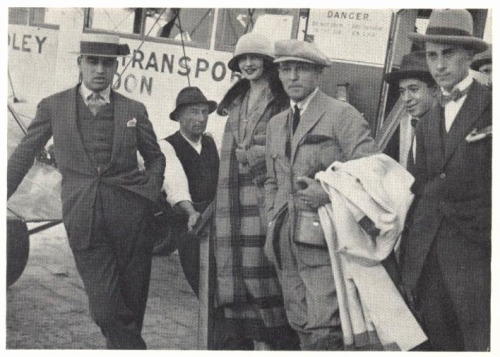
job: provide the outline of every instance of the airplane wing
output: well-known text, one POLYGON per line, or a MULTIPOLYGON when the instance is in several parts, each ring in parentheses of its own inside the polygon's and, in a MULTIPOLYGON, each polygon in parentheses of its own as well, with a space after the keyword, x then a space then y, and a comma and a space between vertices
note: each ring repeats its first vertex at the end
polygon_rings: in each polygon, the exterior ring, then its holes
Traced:
MULTIPOLYGON (((62 220, 62 206, 60 195, 61 175, 49 153, 45 149, 37 158, 34 164, 16 191, 11 197, 7 203, 8 215, 12 214, 20 218, 25 222, 56 221, 62 220)), ((18 114, 10 104, 8 104, 8 155, 9 157, 26 133, 26 122, 29 121, 18 114)))

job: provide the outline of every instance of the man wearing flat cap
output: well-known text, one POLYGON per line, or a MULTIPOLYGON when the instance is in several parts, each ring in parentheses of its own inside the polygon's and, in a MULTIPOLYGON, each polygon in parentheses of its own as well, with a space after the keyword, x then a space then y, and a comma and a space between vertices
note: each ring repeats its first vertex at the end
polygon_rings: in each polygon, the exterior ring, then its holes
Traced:
POLYGON ((411 39, 424 45, 429 70, 440 88, 440 104, 433 107, 426 117, 421 120, 416 132, 417 144, 416 162, 413 171, 416 180, 412 189, 416 195, 408 233, 402 240, 402 275, 403 281, 411 295, 423 328, 428 336, 430 350, 443 351, 487 351, 490 345, 491 212, 492 104, 491 91, 474 80, 469 70, 474 55, 485 50, 488 45, 482 40, 472 35, 473 24, 471 15, 467 10, 453 9, 433 10, 425 34, 409 34, 411 39))
POLYGON ((379 151, 372 137, 367 123, 360 114, 350 105, 327 96, 318 87, 323 68, 330 65, 330 61, 314 44, 297 40, 284 40, 275 43, 275 62, 279 64, 279 76, 290 99, 290 108, 272 118, 268 124, 266 148, 267 178, 265 185, 267 220, 269 225, 266 243, 266 253, 275 266, 282 286, 287 317, 292 327, 298 332, 303 350, 343 350, 338 304, 330 261, 317 211, 319 207, 329 202, 329 197, 317 181, 313 179, 316 172, 324 170, 335 161, 346 161, 374 154, 379 151))
POLYGON ((177 247, 182 268, 188 282, 197 296, 199 292, 200 249, 199 240, 187 233, 193 229, 201 215, 213 201, 216 192, 219 168, 219 156, 214 139, 209 135, 205 133, 209 115, 216 110, 217 102, 207 99, 200 89, 196 87, 186 87, 179 92, 176 101, 176 107, 170 114, 170 119, 179 122, 179 130, 165 139, 160 141, 160 146, 166 158, 166 166, 164 187, 167 201, 179 215, 178 219, 172 223, 173 233, 177 239, 177 247))
POLYGON ((141 334, 148 293, 153 245, 155 240, 153 217, 157 212, 165 164, 165 159, 160 149, 144 105, 121 95, 110 87, 118 66, 117 57, 129 54, 128 45, 120 45, 118 36, 86 34, 82 37, 77 61, 82 81, 76 86, 43 99, 38 105, 36 116, 31 123, 25 136, 8 161, 8 198, 14 193, 33 163, 34 157, 44 146, 49 139, 53 137, 55 158, 62 176, 61 195, 63 210, 63 221, 78 270, 88 296, 91 315, 105 337, 107 347, 113 349, 145 349, 146 345, 141 334), (145 170, 139 170, 137 151, 144 160, 145 170))
MULTIPOLYGON (((401 100, 406 110, 406 114, 401 120, 398 126, 393 128, 398 132, 394 133, 386 148, 386 153, 396 159, 405 167, 409 168, 414 165, 416 152, 416 145, 414 135, 416 126, 419 120, 430 111, 431 108, 435 103, 439 94, 437 85, 430 73, 426 61, 425 52, 421 51, 415 51, 403 56, 400 68, 384 75, 384 80, 391 85, 398 87, 401 100), (391 155, 396 151, 397 155, 391 155)), ((381 131, 385 130, 384 126, 381 131)))

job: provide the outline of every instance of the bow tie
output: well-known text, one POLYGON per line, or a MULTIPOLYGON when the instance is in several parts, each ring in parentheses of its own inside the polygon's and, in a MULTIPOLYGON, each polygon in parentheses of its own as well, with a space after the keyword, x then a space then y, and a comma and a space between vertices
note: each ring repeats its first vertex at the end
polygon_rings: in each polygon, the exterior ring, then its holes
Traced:
POLYGON ((448 95, 441 93, 441 95, 439 99, 441 106, 443 107, 447 104, 452 101, 456 102, 457 101, 463 97, 468 94, 469 87, 468 87, 462 91, 457 88, 456 88, 448 95))

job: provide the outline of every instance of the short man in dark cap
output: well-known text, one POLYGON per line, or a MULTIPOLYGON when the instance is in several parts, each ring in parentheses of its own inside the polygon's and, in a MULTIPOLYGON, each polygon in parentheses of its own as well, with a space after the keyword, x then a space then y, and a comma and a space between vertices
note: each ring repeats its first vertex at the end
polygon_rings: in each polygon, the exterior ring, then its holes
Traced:
POLYGON ((166 157, 167 166, 164 187, 168 202, 181 216, 172 228, 177 239, 177 247, 182 267, 189 284, 197 296, 199 292, 200 248, 199 241, 194 237, 186 233, 192 230, 201 215, 213 201, 216 192, 219 168, 219 156, 214 139, 209 135, 205 133, 209 115, 216 110, 217 102, 207 99, 200 89, 196 87, 186 87, 179 92, 176 101, 176 107, 170 114, 170 119, 179 122, 180 129, 170 136, 160 141, 161 148, 166 157), (174 168, 175 162, 180 162, 181 167, 174 168))
POLYGON ((153 217, 158 212, 165 162, 144 105, 121 95, 110 88, 118 65, 117 57, 129 54, 128 45, 120 45, 118 36, 90 34, 82 36, 78 61, 82 82, 74 87, 45 98, 39 103, 36 115, 29 127, 27 133, 8 161, 8 198, 14 193, 33 163, 35 156, 53 136, 55 158, 62 176, 61 196, 63 207, 63 220, 78 271, 89 299, 90 312, 106 339, 107 347, 113 349, 145 349, 146 345, 141 334, 148 293, 151 268, 152 252, 155 236, 153 217), (137 151, 144 160, 145 170, 139 170, 137 151))
POLYGON ((407 113, 401 120, 399 124, 399 134, 392 137, 399 139, 398 147, 399 155, 398 160, 403 166, 409 168, 415 163, 416 146, 414 135, 416 126, 420 118, 427 114, 436 102, 439 93, 437 86, 428 69, 424 51, 416 51, 403 56, 400 68, 384 75, 384 80, 391 85, 398 86, 401 99, 403 103, 407 113))
POLYGON ((411 39, 424 45, 428 67, 441 92, 440 106, 434 106, 417 127, 417 151, 414 169, 415 183, 412 189, 416 195, 408 233, 404 238, 402 254, 402 279, 411 294, 424 330, 428 336, 430 349, 440 351, 487 351, 490 345, 491 214, 492 104, 491 91, 477 82, 469 71, 474 55, 485 50, 488 46, 483 40, 472 35, 473 25, 472 15, 466 10, 456 9, 441 9, 432 11, 425 34, 409 34, 411 39))
POLYGON ((339 317, 339 311, 331 265, 317 211, 319 207, 329 202, 329 197, 317 181, 313 179, 316 172, 324 170, 335 161, 346 161, 377 153, 378 148, 371 136, 368 124, 357 110, 348 104, 329 97, 318 88, 323 69, 330 65, 330 61, 314 44, 297 40, 286 40, 275 43, 275 62, 279 64, 279 76, 290 99, 290 108, 272 118, 268 124, 266 148, 267 178, 265 185, 267 222, 276 222, 276 235, 268 236, 266 243, 266 253, 275 266, 282 285, 287 317, 292 327, 298 332, 303 350, 342 350, 344 346, 339 317))

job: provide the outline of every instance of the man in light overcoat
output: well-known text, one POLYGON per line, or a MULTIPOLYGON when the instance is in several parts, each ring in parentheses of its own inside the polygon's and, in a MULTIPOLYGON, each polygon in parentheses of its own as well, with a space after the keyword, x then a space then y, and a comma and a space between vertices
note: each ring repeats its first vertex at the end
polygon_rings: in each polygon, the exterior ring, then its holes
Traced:
POLYGON ((313 179, 316 172, 324 170, 335 161, 346 161, 377 153, 378 149, 371 135, 368 124, 357 110, 347 103, 329 97, 318 88, 323 68, 330 65, 329 59, 312 43, 295 40, 286 40, 275 43, 276 61, 279 65, 279 76, 290 99, 290 108, 272 118, 268 126, 266 146, 267 179, 265 184, 268 227, 268 236, 266 242, 266 253, 275 265, 282 285, 287 317, 292 327, 298 332, 303 350, 342 350, 343 344, 338 305, 330 260, 316 209, 329 201, 329 197, 317 181, 313 179))

